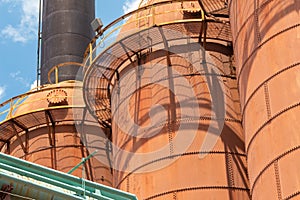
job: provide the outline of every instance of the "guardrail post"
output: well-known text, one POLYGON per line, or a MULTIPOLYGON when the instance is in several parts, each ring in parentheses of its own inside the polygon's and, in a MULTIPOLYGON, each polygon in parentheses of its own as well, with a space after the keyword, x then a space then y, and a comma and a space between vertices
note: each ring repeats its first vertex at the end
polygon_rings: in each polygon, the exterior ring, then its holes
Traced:
POLYGON ((57 85, 58 81, 58 66, 55 66, 55 82, 57 85))
POLYGON ((13 99, 11 99, 10 104, 9 114, 9 118, 12 118, 13 104, 13 99))
POLYGON ((92 43, 89 43, 89 47, 90 57, 90 66, 92 63, 93 57, 92 53, 93 54, 92 50, 93 52, 92 43))
POLYGON ((152 9, 152 17, 153 25, 155 25, 155 6, 153 6, 152 9))

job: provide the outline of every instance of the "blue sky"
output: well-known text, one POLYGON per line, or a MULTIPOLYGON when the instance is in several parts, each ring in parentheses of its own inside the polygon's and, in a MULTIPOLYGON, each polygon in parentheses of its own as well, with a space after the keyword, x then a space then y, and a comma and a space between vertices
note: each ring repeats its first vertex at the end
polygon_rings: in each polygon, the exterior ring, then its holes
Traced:
MULTIPOLYGON (((0 70, 1 74, 0 83, 0 103, 12 97, 29 91, 31 87, 36 80, 37 52, 37 38, 38 16, 38 4, 39 0, 0 0, 0 70)), ((127 12, 137 7, 140 0, 96 0, 96 17, 100 17, 105 25, 127 12)))

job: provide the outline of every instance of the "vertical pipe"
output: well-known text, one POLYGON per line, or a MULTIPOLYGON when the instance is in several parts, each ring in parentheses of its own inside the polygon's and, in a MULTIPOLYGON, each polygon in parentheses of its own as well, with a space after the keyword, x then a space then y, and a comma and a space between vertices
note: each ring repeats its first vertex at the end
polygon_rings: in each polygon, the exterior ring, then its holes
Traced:
POLYGON ((251 0, 247 1, 231 0, 230 4, 230 12, 232 29, 233 35, 235 56, 237 61, 238 79, 240 94, 244 127, 246 138, 246 148, 248 163, 250 186, 253 200, 262 199, 289 199, 295 197, 300 198, 300 174, 299 170, 300 156, 300 139, 299 134, 300 126, 297 121, 300 117, 300 111, 299 107, 300 103, 299 97, 300 85, 299 79, 300 75, 300 55, 298 51, 300 44, 300 40, 297 34, 299 31, 300 23, 299 19, 300 1, 296 0, 287 0, 283 1, 275 0, 251 0))
MULTIPOLYGON (((89 23, 95 18, 95 4, 94 0, 86 0, 82 1, 74 0, 43 0, 43 20, 42 41, 41 76, 41 84, 45 84, 48 83, 48 79, 47 75, 49 70, 54 66, 66 62, 77 62, 81 63, 83 60, 83 55, 86 48, 94 35, 94 33, 89 23)), ((59 81, 81 79, 80 73, 82 69, 77 66, 69 66, 61 69, 59 76, 59 81), (78 73, 80 77, 76 77, 78 73)))
POLYGON ((37 53, 37 77, 36 75, 37 85, 36 84, 37 88, 39 85, 41 69, 40 60, 40 58, 41 54, 40 56, 41 41, 42 37, 41 39, 41 27, 42 11, 41 13, 42 7, 41 9, 42 5, 42 0, 39 0, 39 10, 38 27, 38 36, 37 53))

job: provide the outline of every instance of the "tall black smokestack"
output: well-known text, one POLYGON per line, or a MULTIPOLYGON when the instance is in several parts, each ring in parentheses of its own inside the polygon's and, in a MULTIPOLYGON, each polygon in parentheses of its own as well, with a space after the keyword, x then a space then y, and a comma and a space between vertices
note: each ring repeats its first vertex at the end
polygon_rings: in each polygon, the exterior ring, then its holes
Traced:
MULTIPOLYGON (((95 0, 43 0, 43 11, 42 34, 42 46, 41 69, 41 84, 45 84, 48 83, 48 72, 52 67, 65 62, 77 62, 81 63, 83 60, 83 54, 94 34, 90 24, 95 17, 95 0)), ((70 80, 74 80, 79 70, 83 70, 79 67, 69 66, 67 67, 59 68, 59 81, 70 80)))

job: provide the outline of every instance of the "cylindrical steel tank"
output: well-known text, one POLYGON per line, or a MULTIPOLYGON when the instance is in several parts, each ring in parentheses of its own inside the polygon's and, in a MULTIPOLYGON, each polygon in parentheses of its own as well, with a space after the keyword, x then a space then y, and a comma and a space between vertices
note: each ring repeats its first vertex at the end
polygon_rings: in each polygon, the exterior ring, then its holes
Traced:
MULTIPOLYGON (((168 74, 167 59, 164 54, 153 53, 145 58, 147 62, 143 64, 143 76, 136 73, 127 74, 131 66, 126 67, 120 74, 119 88, 114 88, 112 96, 112 107, 113 113, 112 133, 113 143, 122 149, 114 149, 114 161, 117 168, 114 172, 114 187, 136 194, 141 199, 229 199, 249 199, 246 169, 246 157, 244 153, 244 144, 238 109, 238 100, 235 81, 228 78, 217 77, 213 84, 217 84, 221 81, 226 81, 224 94, 218 94, 225 98, 225 105, 224 126, 216 143, 212 149, 201 148, 211 135, 218 134, 218 121, 212 117, 216 113, 212 112, 213 101, 219 101, 223 103, 221 98, 217 100, 211 98, 212 92, 208 86, 207 75, 199 74, 190 72, 190 63, 179 55, 170 56, 171 69, 177 72, 173 74, 168 74), (140 88, 137 85, 135 93, 126 95, 129 87, 133 87, 137 84, 144 86, 140 88), (199 118, 193 119, 189 112, 199 112, 199 118), (138 128, 131 124, 128 119, 134 120, 138 128), (123 114, 129 112, 128 118, 123 114), (149 79, 156 80, 148 83, 149 79), (180 78, 176 75, 180 71, 180 78), (207 156, 201 158, 202 153, 207 156), (182 84, 184 78, 187 82, 182 84), (158 104, 164 108, 156 107, 158 104), (160 69, 159 65, 165 67, 160 69)), ((222 63, 216 63, 218 67, 223 68, 222 63)), ((195 62, 193 67, 197 68, 195 62)))
POLYGON ((109 166, 110 154, 107 150, 106 143, 105 131, 109 131, 99 125, 98 121, 89 115, 82 97, 82 82, 66 81, 57 84, 49 85, 45 85, 39 90, 20 96, 15 100, 17 103, 11 105, 12 112, 0 125, 1 141, 6 141, 4 145, 0 145, 1 151, 16 157, 64 172, 66 173, 82 161, 82 159, 97 151, 94 157, 91 158, 71 174, 81 177, 100 183, 111 186, 112 184, 112 174, 109 166), (97 157, 102 159, 100 161, 97 157))
MULTIPOLYGON (((94 35, 93 31, 90 24, 95 16, 95 4, 94 0, 86 0, 82 1, 74 0, 43 0, 43 12, 42 35, 42 42, 41 71, 41 84, 45 84, 48 83, 48 73, 52 67, 61 63, 70 62, 75 62, 82 63, 84 52, 94 35)), ((80 79, 83 77, 75 77, 83 69, 77 66, 63 67, 60 72, 59 81, 80 79)))
MULTIPOLYGON (((149 8, 133 14, 123 26, 119 34, 119 41, 112 45, 96 58, 87 71, 85 77, 85 92, 92 98, 86 98, 88 105, 92 105, 101 120, 102 99, 103 91, 107 88, 111 88, 107 97, 111 97, 113 166, 114 170, 113 187, 136 194, 139 199, 237 199, 250 199, 246 165, 246 156, 244 150, 244 138, 241 124, 239 99, 237 91, 237 84, 231 72, 231 56, 229 52, 223 51, 220 47, 226 48, 228 38, 217 38, 225 35, 228 31, 226 24, 212 22, 208 24, 210 38, 207 43, 208 50, 204 52, 198 41, 199 34, 202 25, 199 21, 187 20, 201 18, 200 8, 197 1, 189 2, 183 2, 174 1, 149 8), (106 80, 111 81, 107 87, 102 83, 106 80)), ((148 1, 142 5, 156 3, 162 1, 148 1)))
POLYGON ((250 0, 246 1, 232 0, 229 3, 235 55, 237 66, 237 74, 242 110, 243 124, 246 140, 246 147, 251 193, 254 200, 263 199, 299 199, 300 189, 300 177, 299 164, 300 153, 299 149, 300 143, 299 127, 298 119, 300 118, 299 99, 300 84, 299 80, 300 72, 300 55, 298 51, 300 44, 300 21, 299 19, 300 1, 296 0, 287 0, 283 1, 275 0, 250 0))

